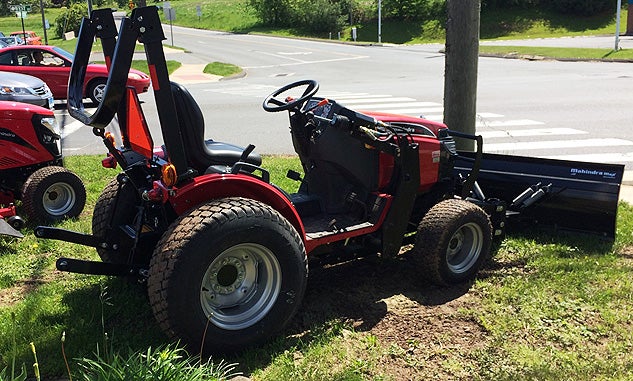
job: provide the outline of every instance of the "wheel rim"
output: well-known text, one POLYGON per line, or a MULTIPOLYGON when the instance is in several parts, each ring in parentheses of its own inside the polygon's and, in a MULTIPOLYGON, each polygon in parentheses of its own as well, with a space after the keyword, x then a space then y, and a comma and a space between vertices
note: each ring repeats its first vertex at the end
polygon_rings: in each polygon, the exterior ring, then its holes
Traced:
POLYGON ((47 188, 44 193, 42 201, 44 210, 49 214, 55 216, 62 216, 68 213, 72 208, 75 202, 75 191, 69 184, 63 183, 55 183, 47 188))
POLYGON ((200 300, 202 308, 210 322, 223 329, 232 330, 244 329, 256 323, 264 317, 273 306, 277 299, 281 286, 281 269, 278 261, 272 251, 261 245, 250 243, 235 245, 221 253, 211 264, 206 271, 201 285, 200 300))
POLYGON ((98 84, 93 90, 93 97, 99 102, 101 102, 102 101, 106 86, 106 84, 98 84))
POLYGON ((469 270, 477 261, 481 253, 483 242, 483 231, 479 225, 471 222, 461 226, 453 235, 449 241, 446 258, 448 266, 453 273, 463 273, 469 270))

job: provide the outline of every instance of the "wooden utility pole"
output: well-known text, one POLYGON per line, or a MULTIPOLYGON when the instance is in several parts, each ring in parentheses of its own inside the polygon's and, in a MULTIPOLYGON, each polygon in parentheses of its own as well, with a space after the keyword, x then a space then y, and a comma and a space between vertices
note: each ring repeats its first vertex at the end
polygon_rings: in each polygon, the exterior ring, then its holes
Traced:
MULTIPOLYGON (((444 122, 450 129, 471 134, 475 134, 478 60, 479 50, 480 6, 480 0, 447 0, 448 17, 446 29, 445 61, 444 114, 444 122)), ((457 149, 474 151, 474 142, 469 140, 457 139, 457 149)))
POLYGON ((627 26, 625 35, 628 36, 632 36, 633 34, 633 0, 628 0, 627 7, 627 26))

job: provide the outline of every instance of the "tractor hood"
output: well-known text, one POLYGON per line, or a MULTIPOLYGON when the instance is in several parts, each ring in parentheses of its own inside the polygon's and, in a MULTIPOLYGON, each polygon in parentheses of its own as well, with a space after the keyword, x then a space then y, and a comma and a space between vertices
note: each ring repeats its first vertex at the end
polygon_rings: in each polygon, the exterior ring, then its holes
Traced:
POLYGON ((47 116, 54 116, 53 111, 42 107, 25 103, 16 102, 10 101, 0 101, 0 110, 5 118, 12 119, 31 120, 34 114, 46 115, 47 116))

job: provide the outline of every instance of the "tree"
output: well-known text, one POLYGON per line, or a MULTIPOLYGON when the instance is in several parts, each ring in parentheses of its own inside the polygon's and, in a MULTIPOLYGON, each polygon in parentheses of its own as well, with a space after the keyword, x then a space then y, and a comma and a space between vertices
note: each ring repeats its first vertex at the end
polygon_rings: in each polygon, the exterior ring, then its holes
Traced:
MULTIPOLYGON (((444 116, 444 123, 451 129, 470 134, 475 134, 477 79, 479 46, 480 0, 447 0, 447 6, 448 16, 446 30, 445 59, 444 116)), ((473 150, 474 142, 469 140, 457 139, 457 148, 463 150, 473 150)))

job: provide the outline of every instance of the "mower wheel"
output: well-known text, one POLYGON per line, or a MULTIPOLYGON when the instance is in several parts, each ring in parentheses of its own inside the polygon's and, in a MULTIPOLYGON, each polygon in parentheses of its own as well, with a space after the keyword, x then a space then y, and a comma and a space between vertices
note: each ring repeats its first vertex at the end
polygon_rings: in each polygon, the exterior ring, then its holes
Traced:
POLYGON ((56 222, 66 218, 73 218, 79 216, 84 207, 86 199, 86 193, 84 185, 81 179, 72 172, 65 168, 57 166, 48 166, 35 171, 27 180, 24 184, 22 192, 22 203, 28 217, 31 222, 40 223, 47 223, 56 222))
POLYGON ((488 216, 481 208, 474 204, 463 200, 449 199, 439 203, 430 209, 419 224, 414 251, 414 256, 420 270, 427 279, 434 283, 443 285, 459 283, 473 279, 489 254, 492 240, 492 227, 488 216))
MULTIPOLYGON (((140 200, 133 186, 128 183, 123 183, 120 188, 117 178, 113 178, 106 186, 100 195, 95 205, 92 220, 92 232, 95 237, 106 237, 110 228, 117 230, 118 225, 131 224, 137 212, 137 206, 140 205, 140 200)), ((125 263, 128 259, 127 253, 124 255, 117 251, 97 247, 97 251, 103 262, 120 263, 125 263)))
POLYGON ((167 334, 198 350, 202 347, 205 353, 223 353, 239 351, 249 346, 260 344, 284 328, 296 312, 302 300, 307 282, 307 258, 303 242, 296 230, 283 216, 266 204, 246 198, 228 198, 211 201, 199 206, 177 219, 164 234, 154 252, 149 268, 148 292, 154 315, 167 334))
POLYGON ((24 220, 19 216, 11 216, 6 219, 7 223, 17 230, 20 230, 25 227, 26 224, 24 220))

